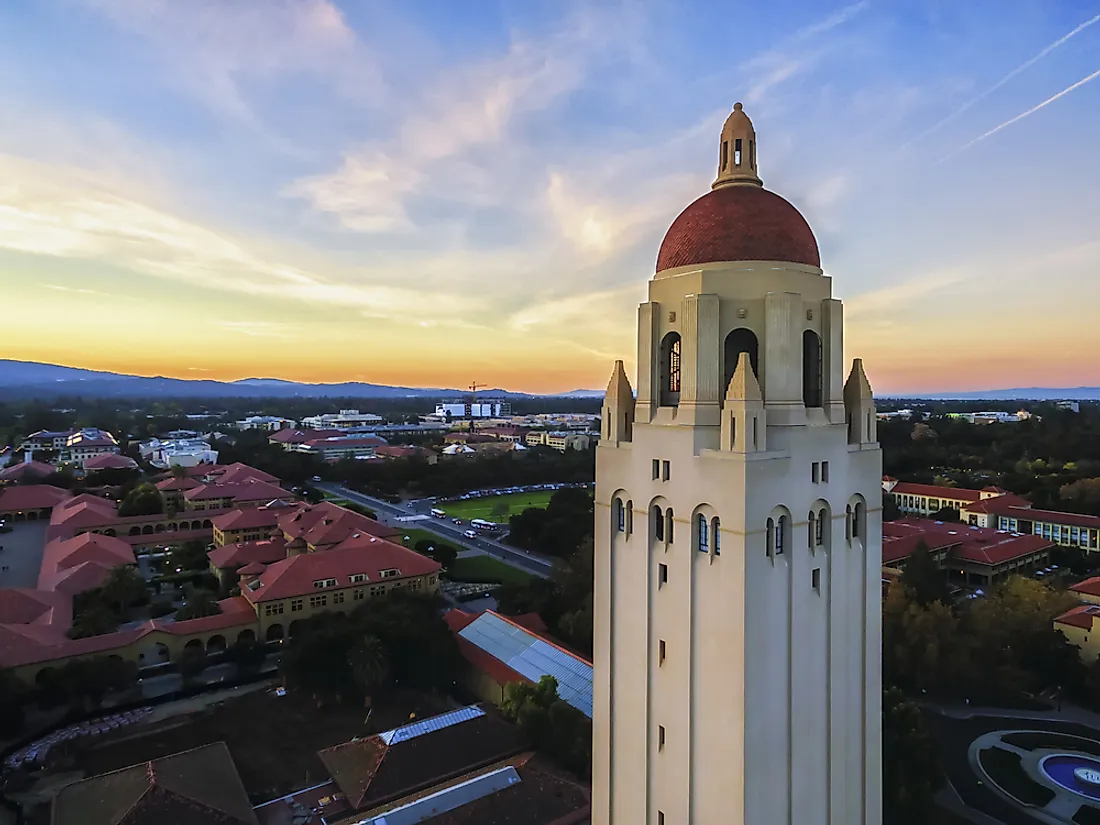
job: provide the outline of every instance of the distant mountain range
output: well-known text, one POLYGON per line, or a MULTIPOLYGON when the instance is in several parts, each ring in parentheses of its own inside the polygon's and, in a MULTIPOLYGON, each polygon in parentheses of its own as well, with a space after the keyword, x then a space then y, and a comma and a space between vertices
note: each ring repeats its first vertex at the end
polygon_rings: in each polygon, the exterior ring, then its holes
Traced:
POLYGON ((902 399, 907 398, 914 399, 975 401, 979 400, 998 401, 1049 401, 1066 400, 1091 401, 1100 400, 1100 387, 1052 388, 1033 387, 1027 388, 996 389, 967 392, 910 394, 885 396, 892 398, 902 399))
MULTIPOLYGON (((323 384, 302 383, 271 378, 250 378, 229 382, 201 379, 194 380, 163 377, 147 377, 34 362, 0 359, 0 398, 55 397, 65 395, 78 395, 91 398, 213 398, 325 397, 383 399, 412 398, 446 398, 465 396, 466 390, 400 387, 358 382, 323 384)), ((479 391, 478 398, 602 397, 603 390, 582 390, 546 396, 492 389, 479 391)))

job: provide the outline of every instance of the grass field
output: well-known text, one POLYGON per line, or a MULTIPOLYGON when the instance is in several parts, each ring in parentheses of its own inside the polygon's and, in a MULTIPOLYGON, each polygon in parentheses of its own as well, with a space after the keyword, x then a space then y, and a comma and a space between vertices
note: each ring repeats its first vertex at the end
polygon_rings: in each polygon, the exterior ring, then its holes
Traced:
POLYGON ((460 518, 466 520, 477 518, 494 521, 506 522, 511 515, 517 514, 528 508, 546 508, 554 491, 537 491, 443 503, 440 507, 451 518, 460 518))
POLYGON ((413 548, 420 540, 426 540, 435 543, 444 543, 459 548, 462 543, 458 540, 454 540, 442 537, 431 532, 420 528, 412 528, 401 525, 396 525, 396 529, 400 530, 400 536, 399 541, 409 548, 413 548), (409 537, 409 541, 404 541, 405 536, 409 537))
POLYGON ((531 580, 532 576, 524 571, 504 563, 488 555, 462 557, 455 560, 448 572, 448 577, 453 581, 480 583, 525 584, 531 580))

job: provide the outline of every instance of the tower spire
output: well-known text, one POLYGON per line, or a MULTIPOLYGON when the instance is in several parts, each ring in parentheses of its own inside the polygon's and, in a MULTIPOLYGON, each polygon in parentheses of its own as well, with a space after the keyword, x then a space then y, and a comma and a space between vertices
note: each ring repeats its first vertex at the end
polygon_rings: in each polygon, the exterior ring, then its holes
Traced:
POLYGON ((751 120, 744 112, 742 103, 738 102, 723 126, 720 143, 718 175, 712 186, 713 189, 736 184, 747 184, 762 186, 762 182, 757 173, 756 136, 751 120))

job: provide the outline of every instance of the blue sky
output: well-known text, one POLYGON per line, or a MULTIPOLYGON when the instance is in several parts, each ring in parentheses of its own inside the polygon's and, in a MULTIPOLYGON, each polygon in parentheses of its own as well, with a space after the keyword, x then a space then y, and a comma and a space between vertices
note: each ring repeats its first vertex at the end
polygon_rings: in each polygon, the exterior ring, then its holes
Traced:
POLYGON ((252 375, 433 385, 492 384, 546 392, 603 385, 614 357, 633 361, 635 312, 667 224, 713 180, 719 129, 734 102, 741 99, 757 127, 764 184, 794 202, 814 226, 836 294, 846 301, 848 356, 863 356, 879 392, 1100 383, 1093 308, 1100 297, 1100 2, 625 2, 329 2, 325 0, 15 0, 0 7, 0 282, 13 304, 37 308, 0 327, 0 347, 7 356, 145 373, 232 378, 252 375), (89 318, 109 319, 109 334, 84 332, 89 318))

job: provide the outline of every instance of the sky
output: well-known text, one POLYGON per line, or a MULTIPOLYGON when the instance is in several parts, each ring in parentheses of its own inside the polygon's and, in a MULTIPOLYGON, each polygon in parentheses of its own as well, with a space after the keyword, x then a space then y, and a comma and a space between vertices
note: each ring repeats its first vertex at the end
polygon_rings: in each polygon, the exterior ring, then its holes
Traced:
POLYGON ((846 302, 846 357, 862 357, 877 393, 1100 384, 1100 80, 1100 1, 1002 0, 719 1, 429 0, 10 0, 0 8, 0 356, 148 375, 227 379, 257 377, 455 387, 475 382, 536 393, 603 387, 618 357, 634 369, 636 313, 667 225, 715 178, 719 130, 735 101, 743 101, 758 133, 760 176, 801 210, 815 231, 835 295, 846 302))

